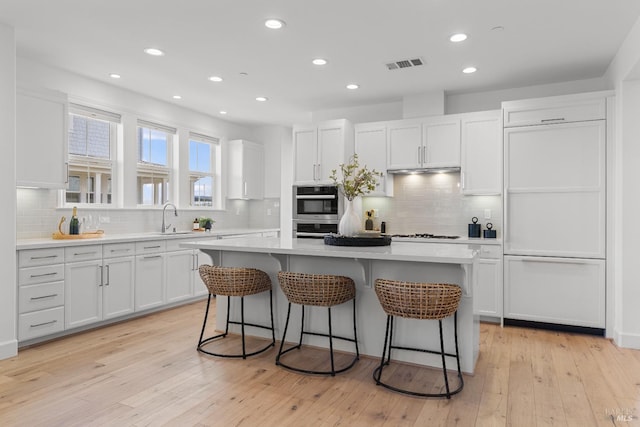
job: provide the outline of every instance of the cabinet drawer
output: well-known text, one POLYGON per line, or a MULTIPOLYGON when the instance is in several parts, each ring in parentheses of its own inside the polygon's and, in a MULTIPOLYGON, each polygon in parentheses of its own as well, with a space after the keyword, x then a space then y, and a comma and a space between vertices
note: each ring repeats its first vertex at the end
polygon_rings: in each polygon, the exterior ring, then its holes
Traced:
POLYGON ((35 285, 23 286, 19 288, 19 314, 26 313, 64 305, 64 282, 62 281, 35 285))
POLYGON ((19 341, 23 341, 34 338, 59 332, 64 330, 64 307, 57 307, 49 309, 19 315, 18 321, 19 325, 18 337, 19 341))
POLYGON ((107 244, 103 245, 102 258, 112 258, 117 257, 130 256, 135 254, 135 243, 115 243, 111 244, 107 244))
POLYGON ((505 318, 599 328, 605 328, 605 260, 538 257, 504 256, 504 266, 505 318))
POLYGON ((538 125, 606 119, 606 105, 604 97, 592 99, 581 99, 558 101, 533 100, 527 101, 516 101, 503 103, 504 115, 504 127, 508 127, 532 125, 538 125))
POLYGON ((19 251, 18 257, 19 261, 19 267, 30 267, 60 263, 64 261, 64 248, 52 248, 50 249, 43 249, 23 250, 19 251))
POLYGON ((19 269, 19 282, 20 286, 63 280, 64 278, 64 264, 59 264, 55 265, 50 265, 37 267, 23 268, 19 269))
POLYGON ((166 242, 162 240, 160 241, 153 241, 135 242, 136 254, 139 255, 158 253, 166 252, 166 242))
POLYGON ((179 239, 170 239, 165 242, 165 248, 167 252, 188 250, 190 249, 180 247, 180 245, 189 240, 179 239))
POLYGON ((69 247, 65 248, 65 262, 73 262, 91 260, 102 259, 102 245, 89 245, 83 246, 69 247))
POLYGON ((501 246, 497 245, 481 245, 479 253, 480 258, 484 258, 497 259, 501 257, 503 253, 501 246))

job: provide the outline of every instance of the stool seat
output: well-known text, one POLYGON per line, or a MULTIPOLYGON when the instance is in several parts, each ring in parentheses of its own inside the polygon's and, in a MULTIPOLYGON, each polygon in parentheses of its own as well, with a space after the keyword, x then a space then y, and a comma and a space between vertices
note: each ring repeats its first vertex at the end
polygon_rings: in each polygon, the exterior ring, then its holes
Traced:
POLYGON ((197 349, 200 352, 219 357, 244 358, 261 353, 271 347, 275 346, 275 332, 273 314, 272 284, 269 276, 263 271, 254 268, 232 267, 226 267, 203 265, 199 267, 200 275, 209 292, 209 296, 203 324, 197 349), (270 326, 245 322, 244 315, 244 297, 269 291, 271 320, 270 326), (204 339, 204 335, 212 296, 227 296, 227 310, 225 332, 204 339), (241 324, 242 353, 231 354, 227 353, 218 353, 204 348, 204 346, 219 338, 225 338, 228 334, 229 324, 241 324), (271 341, 265 346, 251 353, 247 353, 245 339, 245 326, 248 326, 270 330, 272 337, 271 341), (232 297, 240 297, 241 303, 241 318, 240 322, 230 320, 230 299, 232 297))
POLYGON ((401 393, 422 397, 445 397, 449 400, 452 395, 459 393, 464 385, 460 364, 457 334, 457 310, 462 296, 462 292, 459 286, 454 284, 406 282, 386 279, 376 279, 375 284, 375 291, 381 305, 387 316, 387 320, 383 350, 380 365, 374 370, 373 377, 377 384, 401 393), (382 379, 382 373, 385 366, 390 364, 392 349, 436 354, 440 353, 446 393, 426 393, 418 391, 412 391, 391 385, 382 379), (393 341, 394 317, 424 320, 437 320, 439 325, 440 351, 435 350, 395 345, 393 341), (445 353, 443 335, 442 320, 453 315, 454 317, 454 328, 455 354, 445 353), (447 374, 445 356, 456 357, 459 385, 454 391, 450 389, 447 374))
POLYGON ((320 274, 312 274, 280 271, 278 275, 280 286, 288 301, 288 311, 284 331, 276 361, 276 365, 282 366, 291 370, 305 373, 335 376, 336 373, 343 372, 352 367, 359 358, 356 323, 356 300, 355 283, 351 278, 343 276, 320 274), (301 348, 304 335, 312 335, 325 337, 329 339, 331 369, 327 371, 312 370, 297 366, 297 367, 286 364, 282 361, 282 356, 293 350, 301 348), (332 329, 331 308, 349 301, 353 301, 353 325, 354 331, 353 338, 343 337, 334 335, 332 329), (328 315, 328 333, 305 331, 304 326, 305 306, 327 307, 328 315), (333 346, 333 339, 354 342, 356 354, 348 366, 340 369, 335 369, 333 346), (301 305, 301 326, 298 344, 285 350, 284 345, 290 320, 292 303, 301 305))

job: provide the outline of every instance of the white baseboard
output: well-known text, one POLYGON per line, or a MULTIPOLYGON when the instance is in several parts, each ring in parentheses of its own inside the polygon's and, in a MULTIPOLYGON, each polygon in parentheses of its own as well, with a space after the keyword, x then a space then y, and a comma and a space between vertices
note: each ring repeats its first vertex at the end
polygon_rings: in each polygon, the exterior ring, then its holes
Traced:
POLYGON ((640 334, 624 333, 617 330, 614 333, 614 341, 617 346, 624 348, 636 349, 640 349, 640 334))
POLYGON ((13 357, 17 355, 18 348, 18 344, 17 340, 11 340, 4 342, 0 343, 0 360, 9 358, 13 357))

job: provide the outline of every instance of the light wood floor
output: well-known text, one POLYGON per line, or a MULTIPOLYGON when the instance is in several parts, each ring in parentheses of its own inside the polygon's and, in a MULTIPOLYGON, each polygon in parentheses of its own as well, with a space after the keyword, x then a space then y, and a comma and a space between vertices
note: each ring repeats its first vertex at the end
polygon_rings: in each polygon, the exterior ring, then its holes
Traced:
MULTIPOLYGON (((0 426, 135 426, 158 425, 185 426, 415 426, 638 426, 640 411, 640 351, 620 349, 602 338, 483 324, 481 328, 481 351, 474 377, 465 375, 465 389, 451 399, 420 399, 394 393, 374 384, 370 374, 378 362, 374 359, 362 358, 353 369, 334 378, 307 376, 286 371, 274 365, 275 349, 244 361, 214 358, 200 354, 195 349, 205 303, 199 302, 124 323, 76 335, 20 351, 17 357, 0 362, 0 426)), ((439 388, 431 373, 414 375, 409 368, 396 366, 396 376, 412 383, 439 388)))

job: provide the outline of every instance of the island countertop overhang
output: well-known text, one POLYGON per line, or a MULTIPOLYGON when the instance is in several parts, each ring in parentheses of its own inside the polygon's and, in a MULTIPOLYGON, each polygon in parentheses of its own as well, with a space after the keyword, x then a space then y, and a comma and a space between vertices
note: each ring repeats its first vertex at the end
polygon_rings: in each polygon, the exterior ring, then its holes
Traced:
POLYGON ((405 242, 397 243, 392 243, 388 246, 355 247, 351 246, 337 246, 325 245, 322 239, 307 239, 281 238, 250 238, 208 241, 192 241, 181 243, 181 247, 204 250, 218 250, 238 252, 269 253, 273 254, 344 258, 376 260, 386 260, 420 262, 429 262, 459 264, 472 264, 478 252, 463 245, 449 244, 430 244, 405 242))

